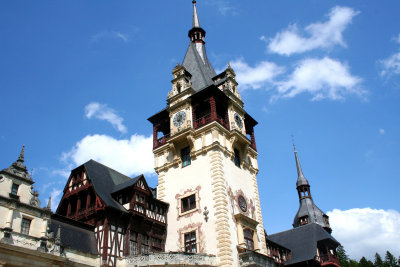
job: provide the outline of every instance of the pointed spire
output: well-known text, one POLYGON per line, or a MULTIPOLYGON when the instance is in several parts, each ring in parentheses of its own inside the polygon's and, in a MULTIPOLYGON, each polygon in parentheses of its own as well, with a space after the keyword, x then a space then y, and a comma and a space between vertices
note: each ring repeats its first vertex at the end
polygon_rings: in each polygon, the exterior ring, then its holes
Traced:
POLYGON ((192 28, 199 28, 200 26, 200 24, 197 11, 196 4, 196 0, 194 0, 192 1, 193 5, 193 13, 192 28))
POLYGON ((17 162, 19 162, 23 163, 24 161, 24 153, 25 145, 23 145, 18 159, 17 162))
POLYGON ((298 176, 297 182, 297 186, 304 185, 309 185, 307 180, 304 176, 302 170, 298 155, 294 141, 294 138, 292 134, 292 139, 294 151, 295 158, 297 170, 298 176))

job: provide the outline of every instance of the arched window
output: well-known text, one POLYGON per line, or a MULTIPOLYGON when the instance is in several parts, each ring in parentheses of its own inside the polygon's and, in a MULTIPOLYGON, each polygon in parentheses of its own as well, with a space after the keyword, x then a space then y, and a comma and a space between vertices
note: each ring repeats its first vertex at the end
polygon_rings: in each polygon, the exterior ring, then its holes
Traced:
POLYGON ((176 84, 178 95, 181 91, 181 84, 180 83, 177 83, 177 86, 176 84))

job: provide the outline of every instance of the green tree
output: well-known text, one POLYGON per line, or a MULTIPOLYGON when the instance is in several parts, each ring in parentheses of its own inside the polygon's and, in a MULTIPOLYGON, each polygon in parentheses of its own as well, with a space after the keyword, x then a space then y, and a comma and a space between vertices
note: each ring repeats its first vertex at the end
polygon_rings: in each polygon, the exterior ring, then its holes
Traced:
POLYGON ((336 250, 336 254, 339 260, 341 267, 349 267, 349 258, 343 246, 341 245, 339 245, 336 250))
POLYGON ((348 265, 350 267, 359 267, 359 264, 356 260, 350 259, 348 265))
POLYGON ((384 265, 381 257, 378 252, 377 254, 376 252, 375 257, 374 266, 377 267, 385 267, 382 265, 384 265))
POLYGON ((388 251, 387 251, 385 256, 385 260, 384 263, 385 267, 395 267, 399 266, 396 264, 398 263, 396 257, 392 256, 394 255, 392 254, 388 251))
POLYGON ((362 257, 359 262, 359 267, 374 267, 374 263, 373 265, 372 261, 368 260, 364 257, 362 257))

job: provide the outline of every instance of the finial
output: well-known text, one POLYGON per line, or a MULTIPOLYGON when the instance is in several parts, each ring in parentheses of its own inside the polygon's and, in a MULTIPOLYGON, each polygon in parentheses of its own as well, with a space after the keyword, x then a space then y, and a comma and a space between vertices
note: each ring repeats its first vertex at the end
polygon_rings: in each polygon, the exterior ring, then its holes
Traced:
POLYGON ((228 64, 227 68, 230 69, 231 69, 231 66, 229 61, 228 64))
POLYGON ((23 146, 20 153, 19 157, 17 161, 22 162, 24 162, 24 153, 25 145, 23 145, 23 146))
POLYGON ((200 28, 200 24, 197 12, 196 4, 196 0, 194 0, 192 1, 193 5, 193 15, 192 28, 200 28))
POLYGON ((59 241, 61 240, 61 227, 62 226, 58 225, 56 236, 56 240, 59 241))
POLYGON ((50 196, 48 201, 47 208, 47 209, 51 210, 51 196, 50 196))
POLYGON ((291 135, 293 147, 295 152, 297 152, 296 149, 295 143, 294 136, 292 133, 291 135))

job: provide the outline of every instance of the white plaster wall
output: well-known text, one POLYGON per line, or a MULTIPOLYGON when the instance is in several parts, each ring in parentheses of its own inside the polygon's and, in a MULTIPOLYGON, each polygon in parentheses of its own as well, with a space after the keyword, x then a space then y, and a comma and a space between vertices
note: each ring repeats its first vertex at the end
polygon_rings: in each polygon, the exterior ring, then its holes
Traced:
POLYGON ((1 182, 0 183, 0 195, 8 198, 9 197, 9 193, 11 193, 12 181, 12 180, 8 178, 4 175, 2 174, 3 177, 1 182))
POLYGON ((215 255, 217 251, 215 236, 215 230, 213 212, 214 214, 213 206, 211 177, 209 163, 209 157, 206 153, 205 155, 199 155, 196 159, 192 159, 191 165, 184 167, 179 166, 175 168, 170 168, 165 177, 165 199, 170 205, 168 215, 168 232, 166 244, 166 251, 181 251, 181 245, 179 242, 179 229, 183 228, 191 224, 201 223, 201 229, 202 234, 199 241, 204 249, 202 252, 215 255), (199 196, 200 200, 199 205, 200 212, 194 211, 190 217, 179 216, 178 205, 176 197, 177 194, 183 195, 186 190, 195 190, 200 185, 199 196), (209 220, 206 222, 203 214, 205 205, 209 211, 209 220))
POLYGON ((9 193, 11 193, 12 185, 14 183, 18 184, 19 186, 17 194, 19 197, 19 201, 28 205, 32 197, 31 190, 31 185, 24 182, 20 180, 10 177, 6 175, 2 174, 2 176, 4 176, 3 180, 0 183, 0 195, 9 198, 9 193))
POLYGON ((38 237, 39 238, 43 236, 43 233, 46 221, 41 218, 35 217, 35 215, 30 214, 18 211, 19 210, 14 210, 13 215, 12 223, 12 227, 13 231, 20 233, 21 231, 21 226, 22 218, 25 217, 28 219, 31 219, 31 223, 29 233, 30 236, 38 237))
POLYGON ((6 227, 6 223, 8 216, 9 209, 5 207, 1 206, 0 207, 0 228, 2 228, 6 227))

